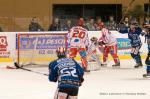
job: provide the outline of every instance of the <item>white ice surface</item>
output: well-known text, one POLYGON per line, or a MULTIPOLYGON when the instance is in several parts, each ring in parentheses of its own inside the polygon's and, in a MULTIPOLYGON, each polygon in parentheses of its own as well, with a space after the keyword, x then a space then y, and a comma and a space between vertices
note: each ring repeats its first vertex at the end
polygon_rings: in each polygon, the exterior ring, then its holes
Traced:
MULTIPOLYGON (((90 73, 86 73, 85 76, 85 81, 80 89, 78 99, 150 99, 150 79, 146 79, 142 78, 142 74, 145 73, 144 67, 140 69, 129 69, 128 67, 132 67, 134 65, 132 61, 125 61, 127 62, 122 62, 122 67, 127 67, 126 69, 112 69, 111 67, 105 68, 100 69, 102 70, 97 71, 93 71, 90 73), (110 95, 108 94, 112 94, 115 93, 115 95, 110 95), (137 94, 137 93, 141 93, 142 95, 137 94), (120 94, 121 95, 116 95, 116 94, 120 94)), ((53 99, 54 94, 57 87, 57 83, 52 83, 48 81, 48 77, 47 76, 39 75, 38 74, 22 70, 10 70, 2 68, 0 70, 0 99, 53 99)), ((43 68, 42 70, 37 68, 33 70, 46 73, 47 69, 48 68, 43 68)))

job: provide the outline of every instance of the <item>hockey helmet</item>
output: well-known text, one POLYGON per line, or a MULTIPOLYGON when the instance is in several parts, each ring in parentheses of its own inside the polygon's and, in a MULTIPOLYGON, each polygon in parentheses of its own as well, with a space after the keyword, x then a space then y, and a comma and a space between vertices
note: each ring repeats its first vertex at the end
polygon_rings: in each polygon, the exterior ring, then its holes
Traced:
POLYGON ((106 28, 104 28, 100 31, 102 31, 102 36, 107 36, 105 35, 109 34, 109 30, 106 28))
POLYGON ((90 40, 93 42, 97 41, 98 40, 97 37, 92 37, 90 40))
POLYGON ((58 47, 56 51, 56 53, 58 58, 62 58, 66 57, 66 53, 67 51, 65 47, 58 47))

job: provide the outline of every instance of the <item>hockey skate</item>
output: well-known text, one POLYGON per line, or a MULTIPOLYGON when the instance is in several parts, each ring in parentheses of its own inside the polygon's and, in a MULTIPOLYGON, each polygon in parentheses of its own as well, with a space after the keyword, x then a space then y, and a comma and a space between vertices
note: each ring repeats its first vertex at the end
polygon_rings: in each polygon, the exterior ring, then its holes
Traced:
POLYGON ((103 67, 106 67, 108 65, 106 64, 108 63, 105 62, 101 63, 102 68, 103 67))
POLYGON ((146 78, 150 78, 150 74, 143 74, 143 77, 146 78))
POLYGON ((84 72, 89 72, 91 71, 86 68, 84 68, 84 72))
POLYGON ((120 68, 120 63, 121 62, 117 63, 111 66, 114 68, 120 68))
POLYGON ((143 64, 141 63, 135 63, 137 64, 133 67, 135 68, 139 68, 143 66, 143 64))

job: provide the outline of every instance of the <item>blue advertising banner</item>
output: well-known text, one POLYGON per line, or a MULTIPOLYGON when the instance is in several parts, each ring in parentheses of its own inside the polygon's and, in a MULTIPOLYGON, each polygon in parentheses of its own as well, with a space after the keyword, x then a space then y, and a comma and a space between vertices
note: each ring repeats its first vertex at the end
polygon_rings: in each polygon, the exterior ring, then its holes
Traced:
POLYGON ((37 36, 33 35, 29 36, 24 35, 20 36, 20 40, 19 41, 20 45, 19 49, 23 50, 34 49, 40 50, 41 49, 55 49, 60 46, 66 46, 66 42, 65 39, 66 39, 64 35, 48 35, 44 36, 46 35, 41 35, 37 36))
POLYGON ((130 40, 127 38, 117 38, 118 46, 119 51, 120 50, 127 49, 131 49, 131 47, 130 40))

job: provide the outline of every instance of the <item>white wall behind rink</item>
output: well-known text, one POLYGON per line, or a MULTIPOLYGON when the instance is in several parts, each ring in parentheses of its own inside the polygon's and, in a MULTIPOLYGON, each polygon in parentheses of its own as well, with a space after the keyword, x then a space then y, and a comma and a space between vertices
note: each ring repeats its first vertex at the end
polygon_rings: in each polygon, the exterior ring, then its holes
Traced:
MULTIPOLYGON (((43 31, 45 32, 0 32, 0 38, 5 36, 6 37, 6 41, 7 45, 6 46, 6 51, 0 51, 0 65, 1 67, 5 65, 9 65, 13 63, 15 60, 16 62, 17 57, 16 50, 16 35, 19 34, 51 34, 55 33, 53 34, 57 33, 58 34, 67 33, 67 31, 61 31, 47 32, 43 31)), ((126 53, 130 53, 130 49, 123 49, 118 51, 119 55, 120 58, 123 59, 131 59, 129 54, 125 55, 124 56, 125 51, 126 53)), ((141 53, 144 59, 146 54, 147 52, 147 45, 148 44, 144 43, 144 39, 146 38, 142 37, 141 37, 143 44, 141 49, 141 53)), ((93 37, 93 36, 98 38, 101 37, 101 31, 90 31, 88 32, 89 38, 93 37)), ((117 32, 119 31, 111 31, 116 37, 117 38, 128 38, 128 35, 126 34, 121 34, 117 32)), ((3 45, 4 45, 3 43, 5 42, 0 41, 0 48, 2 44, 3 45)))

